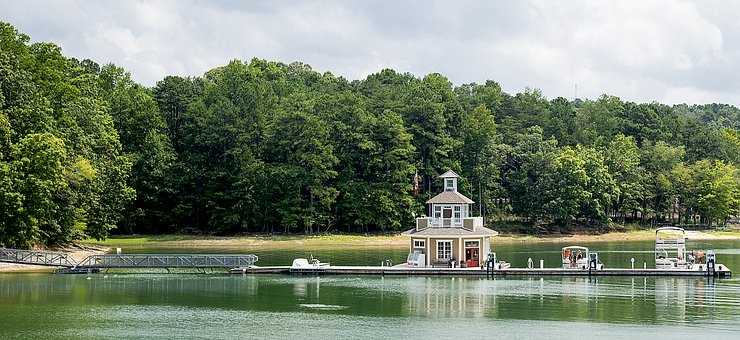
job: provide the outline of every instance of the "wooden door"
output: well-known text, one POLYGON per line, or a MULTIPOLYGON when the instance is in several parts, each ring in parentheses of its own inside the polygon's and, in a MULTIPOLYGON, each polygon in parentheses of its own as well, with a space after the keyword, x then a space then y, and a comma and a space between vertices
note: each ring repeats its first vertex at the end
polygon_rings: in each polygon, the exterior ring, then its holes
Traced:
POLYGON ((465 251, 465 260, 468 267, 477 267, 479 264, 479 248, 466 248, 465 251))

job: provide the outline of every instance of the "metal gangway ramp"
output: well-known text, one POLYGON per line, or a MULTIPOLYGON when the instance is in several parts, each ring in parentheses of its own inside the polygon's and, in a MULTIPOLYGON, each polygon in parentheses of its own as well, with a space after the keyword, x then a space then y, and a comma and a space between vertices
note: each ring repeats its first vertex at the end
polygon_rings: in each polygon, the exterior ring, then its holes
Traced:
POLYGON ((67 253, 47 251, 25 250, 6 248, 0 248, 0 262, 14 263, 34 265, 69 267, 74 267, 77 263, 67 253))
POLYGON ((91 255, 78 262, 67 254, 62 252, 10 249, 9 248, 0 248, 0 262, 60 267, 70 269, 66 272, 94 271, 117 268, 163 268, 167 269, 175 268, 212 269, 218 268, 231 269, 239 267, 252 267, 258 260, 258 256, 251 254, 115 254, 91 255))
POLYGON ((98 269, 123 268, 224 268, 228 269, 240 267, 252 267, 258 260, 257 255, 247 254, 242 255, 238 254, 107 254, 105 255, 92 255, 86 258, 76 265, 75 268, 98 269))

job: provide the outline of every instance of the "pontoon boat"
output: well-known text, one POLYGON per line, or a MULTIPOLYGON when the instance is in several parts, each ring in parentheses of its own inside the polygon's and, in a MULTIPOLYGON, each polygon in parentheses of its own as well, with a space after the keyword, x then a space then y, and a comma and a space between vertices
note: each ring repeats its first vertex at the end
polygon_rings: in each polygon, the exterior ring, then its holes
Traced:
POLYGON ((686 258, 686 238, 684 229, 676 227, 663 227, 656 229, 655 252, 655 265, 656 269, 688 269, 686 258))
POLYGON ((590 268, 589 263, 594 262, 593 270, 603 270, 603 264, 599 261, 597 252, 590 252, 588 248, 580 246, 568 246, 563 248, 562 249, 562 264, 564 269, 575 269, 586 270, 590 268))

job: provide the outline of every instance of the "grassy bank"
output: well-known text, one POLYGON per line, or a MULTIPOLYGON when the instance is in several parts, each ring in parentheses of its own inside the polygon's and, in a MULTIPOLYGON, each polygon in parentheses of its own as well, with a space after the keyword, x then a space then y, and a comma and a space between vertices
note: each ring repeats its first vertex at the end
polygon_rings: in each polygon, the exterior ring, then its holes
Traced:
MULTIPOLYGON (((146 235, 116 236, 103 241, 87 240, 86 244, 107 247, 183 248, 251 248, 255 247, 280 249, 287 248, 305 247, 315 249, 343 247, 408 247, 408 237, 400 235, 330 235, 259 235, 224 237, 212 236, 184 235, 146 235)), ((560 243, 565 242, 574 243, 654 240, 654 230, 639 230, 637 231, 619 232, 596 235, 577 234, 573 235, 541 236, 510 234, 500 235, 494 238, 494 243, 543 242, 549 242, 560 243)), ((688 239, 701 240, 740 239, 740 230, 731 231, 689 232, 688 239)))

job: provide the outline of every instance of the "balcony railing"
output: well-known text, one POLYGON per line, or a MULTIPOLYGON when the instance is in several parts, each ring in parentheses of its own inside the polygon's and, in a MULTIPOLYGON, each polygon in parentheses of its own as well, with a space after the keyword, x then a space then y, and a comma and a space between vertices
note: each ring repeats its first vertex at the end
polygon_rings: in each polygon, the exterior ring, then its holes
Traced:
POLYGON ((473 231, 477 228, 483 226, 483 221, 482 217, 453 218, 442 218, 424 217, 416 218, 416 230, 418 231, 430 228, 461 228, 473 231))

